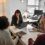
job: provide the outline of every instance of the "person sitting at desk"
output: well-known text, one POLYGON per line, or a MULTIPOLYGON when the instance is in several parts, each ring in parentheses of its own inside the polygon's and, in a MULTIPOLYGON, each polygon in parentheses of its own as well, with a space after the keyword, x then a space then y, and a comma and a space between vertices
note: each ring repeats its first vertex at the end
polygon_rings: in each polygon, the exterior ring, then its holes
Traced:
POLYGON ((41 18, 39 24, 40 31, 45 32, 45 13, 41 18))
POLYGON ((23 21, 22 18, 20 10, 16 10, 13 16, 12 15, 12 20, 11 25, 14 25, 16 27, 20 27, 23 21))

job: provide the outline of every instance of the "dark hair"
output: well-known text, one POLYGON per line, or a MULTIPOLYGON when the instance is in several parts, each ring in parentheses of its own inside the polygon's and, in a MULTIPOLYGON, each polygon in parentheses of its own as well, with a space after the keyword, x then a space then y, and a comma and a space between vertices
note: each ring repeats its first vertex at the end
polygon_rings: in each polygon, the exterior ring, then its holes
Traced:
POLYGON ((20 10, 16 10, 13 16, 12 15, 12 20, 11 25, 15 24, 13 25, 17 26, 21 26, 20 25, 23 21, 22 20, 22 16, 20 10), (19 24, 17 24, 17 18, 16 13, 20 13, 19 18, 19 24))
POLYGON ((0 17, 0 28, 1 30, 6 29, 9 25, 8 19, 4 16, 0 17))
POLYGON ((33 45, 34 40, 31 38, 29 38, 28 41, 28 45, 33 45))
POLYGON ((16 17, 16 13, 20 13, 21 16, 21 14, 20 10, 16 10, 14 14, 16 17))
POLYGON ((34 41, 34 45, 45 45, 45 34, 41 34, 43 35, 38 36, 35 42, 34 41))
POLYGON ((14 15, 17 21, 17 18, 16 13, 20 13, 19 17, 22 18, 20 10, 16 10, 14 14, 14 15))

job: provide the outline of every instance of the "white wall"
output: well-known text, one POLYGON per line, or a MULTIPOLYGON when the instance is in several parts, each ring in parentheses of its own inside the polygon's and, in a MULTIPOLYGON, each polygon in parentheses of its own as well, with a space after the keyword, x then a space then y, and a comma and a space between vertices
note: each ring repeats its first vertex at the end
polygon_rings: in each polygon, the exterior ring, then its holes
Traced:
POLYGON ((7 5, 7 12, 10 22, 11 20, 11 18, 17 8, 18 9, 21 11, 22 15, 23 13, 26 9, 27 2, 26 4, 27 1, 25 0, 24 1, 22 4, 20 1, 21 0, 8 0, 7 5))

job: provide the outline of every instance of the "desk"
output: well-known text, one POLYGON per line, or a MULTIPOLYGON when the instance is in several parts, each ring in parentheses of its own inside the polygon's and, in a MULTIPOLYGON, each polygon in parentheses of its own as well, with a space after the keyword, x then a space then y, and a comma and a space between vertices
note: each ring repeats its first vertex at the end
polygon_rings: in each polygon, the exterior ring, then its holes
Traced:
POLYGON ((22 21, 27 22, 37 22, 38 20, 29 19, 25 19, 22 21))
POLYGON ((10 26, 9 28, 11 32, 15 34, 21 31, 23 31, 17 28, 14 27, 16 26, 10 26))
MULTIPOLYGON (((31 38, 35 41, 37 37, 37 35, 41 34, 43 33, 37 32, 28 32, 30 33, 27 32, 26 34, 21 37, 20 42, 24 44, 22 45, 28 45, 28 39, 31 38)), ((16 33, 22 31, 26 32, 26 30, 24 29, 20 29, 20 30, 18 29, 16 30, 13 25, 11 28, 10 26, 11 31, 14 33, 16 33)))

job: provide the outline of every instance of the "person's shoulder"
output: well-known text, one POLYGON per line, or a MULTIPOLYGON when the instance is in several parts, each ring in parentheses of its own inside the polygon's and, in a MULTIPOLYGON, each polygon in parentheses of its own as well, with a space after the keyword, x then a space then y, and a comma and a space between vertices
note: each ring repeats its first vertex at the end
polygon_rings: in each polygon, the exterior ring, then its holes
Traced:
POLYGON ((12 19, 15 19, 15 15, 14 16, 13 14, 12 19))
POLYGON ((14 16, 15 15, 12 15, 12 19, 14 16))
POLYGON ((1 37, 5 37, 6 35, 9 36, 9 35, 8 31, 2 30, 0 30, 0 35, 1 37))
POLYGON ((13 45, 13 43, 8 31, 6 30, 2 30, 4 31, 0 30, 0 43, 2 40, 2 44, 4 39, 4 45, 6 40, 6 44, 9 45, 13 45))

